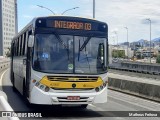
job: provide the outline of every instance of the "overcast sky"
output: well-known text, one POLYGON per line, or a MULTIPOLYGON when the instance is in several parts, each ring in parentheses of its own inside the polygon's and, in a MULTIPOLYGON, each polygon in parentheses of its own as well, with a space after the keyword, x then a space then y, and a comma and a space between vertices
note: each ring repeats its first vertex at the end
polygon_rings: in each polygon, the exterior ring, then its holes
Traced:
MULTIPOLYGON (((142 39, 150 40, 149 31, 150 33, 149 25, 149 21, 145 20, 150 17, 152 24, 152 39, 159 37, 160 37, 160 0, 95 0, 96 2, 96 19, 107 23, 109 28, 109 43, 114 44, 115 39, 117 43, 117 38, 118 36, 118 41, 119 43, 127 41, 127 30, 123 27, 128 27, 128 34, 129 42, 136 41, 142 39), (117 33, 117 37, 114 32, 115 30, 117 33)), ((49 8, 57 14, 61 14, 62 13, 67 9, 75 7, 79 7, 78 9, 72 10, 65 13, 65 15, 87 17, 92 18, 93 14, 93 0, 18 0, 18 18, 19 30, 20 30, 30 21, 35 17, 38 16, 42 16, 51 15, 53 14, 49 11, 36 6, 37 5, 42 5, 49 8)))

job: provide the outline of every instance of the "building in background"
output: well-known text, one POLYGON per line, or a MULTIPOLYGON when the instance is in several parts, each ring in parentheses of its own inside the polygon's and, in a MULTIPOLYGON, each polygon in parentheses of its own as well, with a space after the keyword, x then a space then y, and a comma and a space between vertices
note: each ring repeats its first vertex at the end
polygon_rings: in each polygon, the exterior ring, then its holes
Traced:
POLYGON ((129 47, 125 45, 121 45, 117 46, 113 46, 109 48, 113 51, 111 52, 116 51, 118 51, 122 53, 123 50, 123 57, 121 58, 129 57, 127 58, 132 58, 134 55, 134 50, 133 50, 129 47))
POLYGON ((11 41, 14 35, 18 32, 17 17, 17 0, 0 0, 0 56, 5 56, 7 53, 11 45, 11 41))

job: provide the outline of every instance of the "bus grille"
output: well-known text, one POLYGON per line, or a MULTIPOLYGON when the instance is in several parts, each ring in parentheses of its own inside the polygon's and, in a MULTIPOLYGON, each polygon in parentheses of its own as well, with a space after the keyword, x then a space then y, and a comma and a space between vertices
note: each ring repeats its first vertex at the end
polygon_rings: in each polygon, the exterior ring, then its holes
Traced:
POLYGON ((48 80, 52 81, 56 81, 69 82, 96 82, 98 79, 98 77, 86 76, 47 76, 48 80))
POLYGON ((95 89, 93 88, 53 88, 51 89, 57 90, 61 90, 74 91, 82 91, 82 90, 86 91, 89 90, 87 91, 95 89))

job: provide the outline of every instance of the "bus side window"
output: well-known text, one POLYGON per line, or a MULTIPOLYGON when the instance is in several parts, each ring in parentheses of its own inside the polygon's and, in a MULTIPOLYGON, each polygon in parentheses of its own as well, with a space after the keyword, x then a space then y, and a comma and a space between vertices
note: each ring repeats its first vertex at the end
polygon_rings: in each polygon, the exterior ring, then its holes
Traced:
POLYGON ((16 44, 16 56, 18 56, 18 47, 19 41, 17 37, 16 44))
POLYGON ((17 40, 15 40, 14 43, 14 56, 18 55, 16 53, 17 49, 16 45, 17 47, 17 40))
POLYGON ((18 56, 20 56, 20 50, 21 52, 20 47, 21 41, 21 37, 19 37, 18 40, 18 56))
POLYGON ((22 42, 23 40, 22 49, 22 55, 25 55, 25 49, 26 37, 26 33, 24 33, 23 36, 22 42))
POLYGON ((22 47, 23 39, 23 35, 21 35, 20 38, 20 42, 19 49, 20 47, 19 56, 22 56, 22 47))
POLYGON ((25 40, 24 47, 25 45, 24 50, 24 55, 28 54, 27 53, 27 51, 28 41, 27 43, 28 39, 28 32, 27 30, 25 36, 25 40))
POLYGON ((21 43, 21 56, 23 56, 23 50, 24 38, 24 33, 22 34, 21 43))

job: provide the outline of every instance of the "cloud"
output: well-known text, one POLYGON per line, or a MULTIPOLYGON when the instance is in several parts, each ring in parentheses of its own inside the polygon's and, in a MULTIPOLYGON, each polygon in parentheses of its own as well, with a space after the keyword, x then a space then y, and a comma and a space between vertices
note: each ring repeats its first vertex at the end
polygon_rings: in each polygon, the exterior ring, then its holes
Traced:
MULTIPOLYGON (((118 29, 117 34, 118 32, 118 40, 122 42, 127 40, 126 39, 126 29, 124 29, 124 27, 128 26, 129 37, 129 41, 135 41, 144 38, 144 39, 148 39, 148 33, 149 29, 148 25, 150 24, 144 19, 149 18, 152 20, 152 37, 155 38, 160 36, 159 31, 158 33, 160 26, 160 12, 159 8, 160 4, 160 0, 108 0, 95 0, 96 4, 96 19, 107 23, 109 28, 109 36, 113 36, 110 34, 114 34, 110 31, 112 31, 116 28, 118 29)), ((59 0, 54 0, 54 4, 48 4, 49 6, 46 7, 52 8, 52 6, 55 13, 60 13, 64 11, 65 9, 74 7, 78 6, 79 8, 73 11, 69 11, 66 15, 71 15, 92 18, 93 14, 93 0, 61 0, 59 3, 59 0)), ((27 6, 25 11, 27 11, 28 12, 23 12, 23 17, 27 19, 32 18, 35 16, 39 16, 48 14, 50 12, 49 11, 39 8, 31 2, 31 4, 27 6)), ((47 5, 45 1, 43 0, 38 0, 41 1, 41 5, 47 5)), ((50 2, 53 3, 52 0, 48 0, 48 3, 50 2)))
POLYGON ((152 33, 154 37, 159 36, 160 36, 156 31, 159 31, 160 19, 159 21, 160 10, 159 12, 160 1, 156 1, 144 0, 110 0, 109 2, 104 0, 98 0, 97 3, 96 7, 97 7, 96 11, 97 15, 96 18, 100 20, 105 21, 108 23, 110 31, 111 31, 116 28, 118 28, 118 35, 119 41, 125 41, 126 37, 126 30, 123 28, 126 26, 128 27, 129 33, 129 39, 130 41, 134 41, 144 38, 148 39, 148 22, 144 19, 149 18, 152 20, 152 24, 153 28, 152 29, 152 33))

